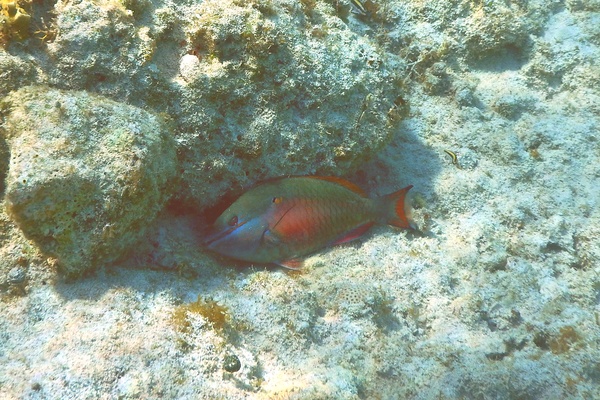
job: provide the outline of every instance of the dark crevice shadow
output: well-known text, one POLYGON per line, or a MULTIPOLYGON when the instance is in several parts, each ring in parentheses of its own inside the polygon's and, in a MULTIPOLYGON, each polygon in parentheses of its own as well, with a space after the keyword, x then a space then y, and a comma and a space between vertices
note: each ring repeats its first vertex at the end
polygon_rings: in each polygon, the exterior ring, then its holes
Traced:
POLYGON ((206 218, 210 218, 210 214, 172 203, 156 219, 136 246, 125 256, 115 263, 91 271, 79 279, 72 280, 59 273, 54 284, 56 291, 66 300, 99 300, 107 292, 115 289, 126 288, 141 293, 153 293, 168 292, 184 301, 194 301, 198 296, 209 297, 222 290, 228 290, 230 281, 241 275, 249 274, 258 269, 281 269, 274 265, 255 265, 245 262, 240 262, 209 253, 202 248, 202 239, 207 227, 206 218))
POLYGON ((519 71, 529 60, 528 54, 530 45, 526 45, 521 47, 514 44, 507 44, 500 49, 482 54, 478 59, 470 63, 470 67, 474 70, 478 70, 488 72, 498 73, 506 71, 519 71))
POLYGON ((0 198, 4 198, 6 177, 8 173, 9 167, 10 155, 10 151, 6 141, 2 133, 2 129, 0 126, 0 198))

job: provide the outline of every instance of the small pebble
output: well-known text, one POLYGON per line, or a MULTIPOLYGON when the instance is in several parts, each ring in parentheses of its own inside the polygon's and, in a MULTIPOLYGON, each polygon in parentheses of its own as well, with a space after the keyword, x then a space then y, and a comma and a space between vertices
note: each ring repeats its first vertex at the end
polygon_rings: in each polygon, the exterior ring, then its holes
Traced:
POLYGON ((26 275, 25 271, 23 268, 19 267, 14 267, 8 272, 7 277, 8 283, 13 285, 22 283, 25 281, 26 275))
POLYGON ((232 354, 228 354, 224 357, 223 368, 224 370, 231 373, 239 371, 241 367, 241 363, 239 359, 236 355, 232 354))
POLYGON ((199 69, 200 61, 196 55, 188 54, 181 57, 179 69, 180 74, 186 82, 192 81, 197 74, 199 69))

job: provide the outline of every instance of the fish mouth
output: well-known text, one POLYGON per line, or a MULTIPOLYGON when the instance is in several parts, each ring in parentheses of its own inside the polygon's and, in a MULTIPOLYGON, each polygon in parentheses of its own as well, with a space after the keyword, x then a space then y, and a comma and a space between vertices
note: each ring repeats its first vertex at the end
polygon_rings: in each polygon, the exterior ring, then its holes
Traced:
POLYGON ((242 226, 246 223, 246 220, 234 226, 228 227, 227 229, 217 232, 209 233, 202 243, 204 247, 210 247, 214 244, 227 236, 242 226))

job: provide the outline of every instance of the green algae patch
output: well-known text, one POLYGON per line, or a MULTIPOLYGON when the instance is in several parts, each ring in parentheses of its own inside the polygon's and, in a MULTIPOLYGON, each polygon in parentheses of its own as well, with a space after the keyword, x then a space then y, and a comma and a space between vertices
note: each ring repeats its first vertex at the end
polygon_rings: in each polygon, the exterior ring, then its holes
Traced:
POLYGON ((27 87, 6 96, 7 113, 4 135, 10 150, 9 170, 6 179, 6 207, 10 216, 27 237, 35 242, 43 253, 58 259, 61 270, 68 275, 77 276, 98 266, 110 263, 121 257, 143 234, 147 225, 162 208, 169 195, 167 185, 175 172, 175 152, 173 142, 165 125, 159 117, 137 108, 83 92, 70 92, 38 87, 27 87))
POLYGON ((553 354, 561 354, 566 352, 570 350, 574 347, 581 341, 581 337, 573 327, 569 326, 564 327, 560 328, 558 335, 556 335, 549 340, 549 347, 553 354))
POLYGON ((29 37, 29 32, 31 17, 16 1, 0 0, 0 46, 6 47, 10 39, 22 40, 29 37))
POLYGON ((182 333, 190 333, 192 329, 192 316, 200 316, 215 329, 221 331, 231 319, 227 308, 210 299, 203 300, 199 295, 196 301, 178 306, 173 312, 172 317, 172 321, 178 331, 182 333))

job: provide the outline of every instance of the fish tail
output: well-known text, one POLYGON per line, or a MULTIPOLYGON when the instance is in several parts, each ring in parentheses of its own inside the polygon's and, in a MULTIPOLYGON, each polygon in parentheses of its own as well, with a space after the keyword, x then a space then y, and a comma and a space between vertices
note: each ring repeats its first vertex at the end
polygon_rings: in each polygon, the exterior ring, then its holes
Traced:
POLYGON ((405 203, 406 195, 413 185, 409 185, 409 186, 392 193, 379 198, 376 205, 379 209, 381 222, 398 227, 406 229, 418 229, 414 223, 409 217, 409 213, 406 212, 406 205, 405 203))

